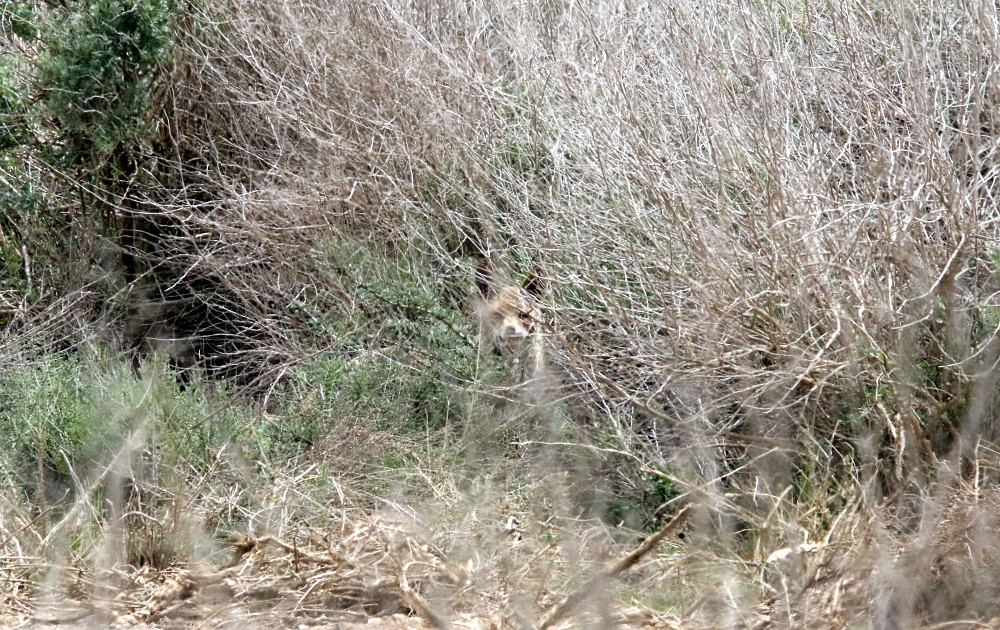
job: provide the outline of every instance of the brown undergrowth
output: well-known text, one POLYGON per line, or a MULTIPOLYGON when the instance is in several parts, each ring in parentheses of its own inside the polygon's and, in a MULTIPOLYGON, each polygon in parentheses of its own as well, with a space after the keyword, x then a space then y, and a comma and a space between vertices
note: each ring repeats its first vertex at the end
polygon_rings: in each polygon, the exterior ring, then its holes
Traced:
POLYGON ((689 508, 684 509, 670 522, 621 559, 602 566, 581 567, 575 576, 555 567, 566 560, 566 552, 553 542, 540 549, 523 541, 531 532, 497 522, 495 532, 510 573, 483 564, 484 558, 472 554, 465 562, 456 562, 438 544, 452 542, 422 529, 412 513, 403 518, 371 518, 356 510, 342 510, 328 527, 297 530, 284 539, 273 536, 255 538, 234 532, 224 565, 198 562, 161 571, 116 569, 97 574, 82 572, 69 576, 54 590, 43 589, 34 595, 22 594, 20 610, 8 610, 7 621, 20 626, 36 624, 126 627, 231 627, 237 625, 268 626, 270 620, 321 627, 352 623, 407 627, 564 628, 571 619, 590 618, 620 627, 678 627, 679 618, 650 608, 614 602, 604 593, 633 566, 643 561, 646 573, 663 562, 655 557, 658 547, 685 522, 689 508), (604 601, 597 607, 590 599, 600 595, 604 601))
POLYGON ((276 613, 303 625, 362 622, 513 627, 609 626, 630 610, 632 622, 691 628, 989 626, 997 616, 995 541, 1000 422, 996 404, 1000 325, 1000 86, 1000 19, 992 2, 680 2, 474 0, 143 2, 95 0, 91 3, 7 2, 0 8, 6 47, 0 65, 0 284, 0 537, 4 604, 14 624, 267 625, 276 613), (541 270, 527 314, 542 376, 480 342, 475 312, 477 267, 514 280, 541 270), (626 569, 615 562, 691 504, 688 524, 626 569), (117 63, 91 67, 110 43, 117 63))
MULTIPOLYGON (((823 537, 776 549, 748 549, 742 558, 723 559, 704 538, 708 511, 698 505, 685 508, 661 529, 631 546, 608 539, 596 524, 523 522, 526 514, 506 514, 507 519, 478 521, 474 531, 435 530, 417 511, 386 504, 378 517, 358 508, 331 509, 326 527, 294 527, 280 536, 252 536, 234 531, 217 542, 216 553, 165 570, 118 568, 66 571, 57 582, 37 587, 17 578, 38 564, 28 555, 8 558, 4 584, 4 623, 12 627, 130 627, 175 628, 271 627, 277 622, 305 627, 448 628, 758 628, 808 626, 849 628, 874 622, 879 627, 931 628, 948 619, 967 618, 967 628, 991 628, 1000 562, 996 552, 998 493, 965 485, 934 499, 937 507, 906 522, 886 509, 869 510, 856 503, 843 510, 823 537), (474 535, 474 549, 460 549, 455 540, 474 535)), ((10 554, 13 540, 26 534, 28 527, 6 542, 10 554)))

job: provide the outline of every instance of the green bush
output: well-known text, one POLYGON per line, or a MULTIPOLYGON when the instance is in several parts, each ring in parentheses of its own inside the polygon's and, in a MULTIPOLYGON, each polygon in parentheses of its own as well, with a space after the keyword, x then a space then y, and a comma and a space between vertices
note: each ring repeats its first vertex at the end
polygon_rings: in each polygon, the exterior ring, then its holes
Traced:
MULTIPOLYGON (((62 263, 97 255, 94 247, 117 243, 132 249, 128 212, 140 197, 148 199, 148 170, 139 167, 153 158, 150 139, 159 126, 153 99, 158 69, 170 55, 174 4, 168 0, 135 3, 124 0, 75 0, 59 4, 7 2, 0 12, 4 32, 18 41, 0 56, 0 177, 7 192, 0 195, 0 264, 8 268, 0 287, 41 305, 50 301, 89 268, 62 263)), ((154 214, 146 213, 147 220, 155 222, 154 214)))
POLYGON ((224 393, 195 386, 180 392, 172 373, 164 369, 147 369, 142 379, 135 379, 123 361, 82 351, 78 355, 67 357, 52 354, 41 357, 24 369, 5 373, 0 378, 0 438, 7 446, 0 457, 0 466, 16 477, 29 492, 47 488, 63 491, 69 488, 73 474, 83 479, 102 470, 125 448, 130 434, 138 449, 127 456, 168 464, 169 468, 198 473, 211 467, 220 448, 235 442, 239 444, 254 420, 252 408, 230 405, 224 393))
POLYGON ((462 388, 473 381, 475 373, 475 333, 471 318, 457 309, 451 297, 455 292, 449 278, 437 276, 412 251, 386 256, 385 252, 336 241, 331 245, 330 254, 344 288, 353 295, 357 307, 345 318, 327 323, 337 337, 336 345, 302 370, 301 383, 324 401, 325 413, 334 416, 364 413, 380 428, 420 432, 445 426, 460 407, 457 397, 462 388))
POLYGON ((41 103, 63 137, 62 157, 70 163, 88 162, 100 159, 123 143, 131 143, 150 130, 149 108, 153 74, 170 42, 171 3, 167 0, 154 0, 137 3, 126 0, 87 0, 67 4, 65 10, 55 12, 41 30, 44 48, 38 60, 36 87, 42 95, 41 103))

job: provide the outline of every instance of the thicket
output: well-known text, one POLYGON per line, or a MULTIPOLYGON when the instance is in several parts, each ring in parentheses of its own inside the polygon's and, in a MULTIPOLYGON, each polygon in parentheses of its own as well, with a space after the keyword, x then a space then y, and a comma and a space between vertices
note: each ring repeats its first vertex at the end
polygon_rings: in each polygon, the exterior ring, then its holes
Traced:
MULTIPOLYGON (((996 369, 1000 325, 997 178, 1000 31, 995 6, 982 2, 672 4, 517 2, 197 3, 96 0, 64 3, 10 2, 3 6, 4 53, 0 62, 0 382, 0 427, 11 440, 2 466, 28 503, 43 512, 81 466, 109 466, 115 452, 143 453, 164 439, 173 460, 147 467, 205 480, 221 453, 233 448, 266 475, 308 461, 356 477, 362 504, 448 486, 473 496, 482 485, 551 482, 534 508, 648 530, 691 500, 707 507, 692 544, 708 557, 748 563, 755 589, 801 612, 810 601, 808 570, 773 576, 770 552, 820 540, 840 555, 815 562, 836 578, 867 557, 896 557, 892 543, 869 554, 875 525, 918 550, 937 544, 928 527, 955 496, 988 492, 997 477, 996 369), (483 260, 514 282, 535 267, 543 271, 549 377, 543 395, 510 386, 508 365, 480 351, 473 272, 483 260), (138 424, 102 412, 95 387, 131 392, 150 382, 199 422, 173 426, 171 405, 141 412, 138 424), (128 442, 138 426, 158 435, 128 442)), ((903 588, 901 579, 934 555, 915 553, 864 574, 883 576, 874 615, 931 618, 996 613, 965 596, 979 578, 997 571, 978 538, 967 575, 952 566, 903 588), (934 599, 947 575, 955 579, 947 601, 934 599)), ((206 523, 239 523, 237 508, 206 523)))

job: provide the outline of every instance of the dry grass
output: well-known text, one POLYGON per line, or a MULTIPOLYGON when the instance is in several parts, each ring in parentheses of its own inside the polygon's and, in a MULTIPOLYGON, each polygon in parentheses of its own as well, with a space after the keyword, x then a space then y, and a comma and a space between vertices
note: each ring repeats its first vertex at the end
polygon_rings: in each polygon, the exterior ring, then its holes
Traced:
MULTIPOLYGON (((226 378, 257 399, 256 420, 285 428, 307 414, 330 428, 299 459, 240 465, 223 457, 206 473, 174 470, 181 482, 143 515, 182 531, 173 580, 95 561, 69 543, 54 557, 46 547, 48 521, 16 494, 2 497, 0 543, 10 560, 1 590, 13 619, 44 619, 22 596, 71 593, 91 620, 170 625, 266 625, 271 615, 323 625, 408 612, 430 627, 556 628, 558 602, 571 602, 563 623, 608 628, 623 614, 640 627, 917 627, 948 623, 985 628, 1000 614, 994 594, 997 481, 996 366, 1000 325, 997 187, 1000 21, 991 3, 697 3, 427 1, 319 3, 239 0, 224 7, 187 7, 176 25, 179 45, 158 76, 157 130, 138 230, 151 284, 124 284, 116 273, 90 268, 44 310, 22 309, 4 339, 2 370, 29 363, 39 340, 74 334, 104 342, 128 338, 184 368, 226 378), (514 278, 543 269, 546 360, 558 385, 525 397, 492 374, 504 367, 477 352, 472 301, 474 270, 482 259, 514 278), (365 407, 369 393, 424 373, 444 384, 426 397, 452 405, 437 426, 408 407, 365 407), (601 568, 639 543, 627 525, 652 529, 689 504, 699 504, 683 539, 651 549, 629 573, 601 568), (375 384, 339 408, 348 385, 295 381, 319 349, 331 350, 334 375, 370 369, 375 384), (286 417, 275 410, 287 389, 310 389, 311 400, 286 417), (65 564, 39 585, 28 583, 43 563, 65 564), (186 345, 193 320, 212 345, 186 345), (239 515, 240 532, 218 526, 217 514, 239 515), (640 521, 611 517, 627 498, 640 521), (445 331, 421 338, 409 325, 445 331)), ((113 526, 97 518, 71 525, 80 540, 108 540, 113 526)), ((76 499, 82 514, 96 494, 76 499)))

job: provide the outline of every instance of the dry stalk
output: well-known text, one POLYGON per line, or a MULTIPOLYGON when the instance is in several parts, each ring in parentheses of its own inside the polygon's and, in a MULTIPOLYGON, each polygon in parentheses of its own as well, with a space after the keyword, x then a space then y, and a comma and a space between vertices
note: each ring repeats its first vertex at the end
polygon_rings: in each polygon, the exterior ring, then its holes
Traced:
POLYGON ((412 610, 434 628, 441 630, 448 630, 451 626, 447 621, 433 611, 428 603, 415 591, 409 586, 405 576, 405 571, 401 571, 398 584, 403 600, 412 610))
POLYGON ((647 538, 631 552, 603 569, 593 576, 582 586, 562 599, 542 620, 537 630, 544 630, 552 626, 571 613, 582 603, 598 589, 603 587, 608 581, 618 577, 622 573, 627 570, 656 548, 664 538, 678 529, 687 519, 694 506, 688 505, 683 508, 666 524, 655 533, 647 538))

